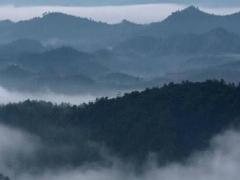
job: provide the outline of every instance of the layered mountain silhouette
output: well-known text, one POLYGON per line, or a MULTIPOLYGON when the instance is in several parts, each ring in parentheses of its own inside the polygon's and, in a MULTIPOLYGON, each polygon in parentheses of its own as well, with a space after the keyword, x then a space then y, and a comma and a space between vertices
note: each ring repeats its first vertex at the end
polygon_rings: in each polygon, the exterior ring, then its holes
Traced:
POLYGON ((100 22, 96 22, 92 20, 84 18, 81 18, 60 13, 50 13, 44 15, 40 18, 36 18, 26 21, 21 21, 16 23, 4 22, 0 22, 0 31, 2 35, 1 37, 3 42, 7 42, 12 41, 18 39, 31 39, 38 40, 50 45, 55 46, 60 45, 67 44, 78 47, 84 49, 94 49, 102 47, 106 47, 118 41, 125 36, 128 37, 131 33, 128 29, 132 29, 131 31, 136 30, 131 28, 136 26, 133 24, 122 23, 118 25, 111 25, 104 23, 100 22))
POLYGON ((22 21, 15 23, 8 21, 0 21, 0 36, 2 42, 7 42, 19 39, 32 39, 41 41, 53 45, 57 45, 68 44, 80 48, 88 50, 94 50, 115 45, 121 41, 137 35, 145 36, 164 37, 175 34, 186 33, 202 33, 207 32, 215 28, 223 28, 230 32, 239 33, 240 27, 238 22, 240 17, 240 13, 224 16, 219 16, 206 13, 192 6, 182 11, 176 12, 163 21, 146 25, 138 25, 125 20, 119 24, 112 25, 83 18, 76 17, 59 13, 50 13, 43 15, 43 17, 31 19, 32 20, 22 21))
POLYGON ((162 22, 152 23, 149 27, 151 35, 152 34, 154 34, 158 36, 160 35, 162 36, 175 34, 186 33, 203 33, 215 28, 223 28, 231 32, 239 33, 240 27, 240 25, 236 22, 238 21, 240 17, 240 13, 236 13, 231 15, 222 16, 206 13, 197 8, 193 6, 191 6, 181 11, 175 12, 163 21, 162 22))
MULTIPOLYGON (((77 105, 63 104, 59 105, 49 102, 28 100, 24 102, 0 105, 0 129, 10 135, 10 139, 1 139, 4 143, 0 150, 6 157, 1 158, 1 169, 8 170, 0 175, 0 180, 19 179, 17 175, 22 175, 20 179, 35 177, 49 179, 65 178, 72 174, 77 175, 73 178, 95 178, 102 170, 108 174, 117 174, 117 179, 134 177, 141 179, 143 175, 151 169, 149 178, 158 177, 154 167, 165 166, 168 174, 179 172, 188 172, 200 167, 200 172, 206 171, 199 166, 215 167, 220 155, 225 153, 225 148, 215 151, 216 142, 212 143, 212 139, 230 128, 239 129, 240 121, 240 27, 239 23, 240 13, 224 16, 219 16, 206 13, 192 6, 181 11, 175 12, 163 21, 144 25, 135 24, 126 20, 118 24, 108 24, 91 20, 58 13, 45 14, 41 17, 19 22, 0 21, 0 90, 3 98, 3 102, 11 96, 12 101, 26 95, 37 96, 48 96, 55 100, 70 97, 77 101, 79 97, 107 96, 88 103, 77 105), (203 159, 212 159, 210 166, 204 161, 198 163, 203 153, 203 159), (26 145, 26 149, 18 148, 19 144, 26 145), (91 176, 85 176, 78 175, 78 171, 83 173, 91 176), (207 154, 216 154, 217 160, 207 154), (174 171, 168 171, 169 167, 174 167, 174 171), (186 167, 188 171, 181 171, 182 167, 186 167), (68 176, 61 175, 69 171, 68 176), (120 167, 121 171, 114 170, 120 167), (209 153, 204 152, 210 148, 209 153), (196 155, 200 150, 200 156, 196 155)), ((166 172, 164 167, 159 172, 166 172)), ((112 178, 104 175, 99 178, 103 177, 112 178)), ((224 141, 221 146, 226 146, 224 141)), ((220 161, 228 156, 223 156, 220 161)))
POLYGON ((221 16, 206 13, 195 7, 191 6, 183 10, 174 13, 163 21, 144 25, 135 24, 126 20, 118 24, 110 24, 98 22, 92 20, 59 13, 48 13, 40 17, 25 21, 16 22, 6 21, 0 21, 0 60, 1 84, 11 88, 22 88, 26 84, 27 89, 42 89, 41 87, 59 90, 66 92, 72 89, 75 91, 103 90, 136 89, 152 86, 159 85, 167 81, 193 80, 217 78, 227 78, 227 80, 237 82, 236 78, 238 74, 237 66, 231 71, 227 69, 231 63, 240 63, 240 26, 238 22, 240 18, 240 14, 236 13, 231 15, 221 16), (25 74, 24 77, 16 73, 25 74), (30 88, 32 84, 36 88, 30 88))
POLYGON ((23 54, 30 53, 41 53, 45 51, 46 49, 39 41, 28 39, 19 39, 17 40, 16 40, 6 44, 0 45, 0 54, 1 58, 6 57, 15 57, 23 54))
POLYGON ((69 47, 63 47, 55 49, 42 53, 32 54, 27 54, 18 59, 18 63, 30 69, 32 69, 39 72, 43 72, 47 74, 57 74, 61 75, 72 74, 77 74, 79 73, 84 74, 90 76, 94 76, 105 73, 109 70, 94 60, 95 57, 92 55, 87 53, 81 52, 69 47))

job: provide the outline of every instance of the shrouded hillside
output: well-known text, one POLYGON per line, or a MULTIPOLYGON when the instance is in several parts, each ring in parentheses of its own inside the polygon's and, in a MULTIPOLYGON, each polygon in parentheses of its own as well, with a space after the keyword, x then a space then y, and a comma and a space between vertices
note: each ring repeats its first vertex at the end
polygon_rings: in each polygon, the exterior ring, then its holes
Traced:
MULTIPOLYGON (((210 139, 215 135, 232 126, 234 127, 239 124, 240 118, 240 87, 232 84, 227 85, 222 81, 208 81, 201 83, 196 83, 184 82, 180 84, 175 84, 171 83, 160 88, 148 89, 142 92, 133 92, 117 98, 112 99, 104 98, 99 99, 94 103, 85 104, 78 106, 63 105, 57 106, 50 103, 40 102, 32 102, 28 101, 18 104, 10 104, 5 106, 1 106, 0 111, 1 123, 24 129, 41 138, 42 142, 48 147, 40 150, 39 155, 34 163, 33 168, 64 165, 78 166, 85 162, 94 162, 103 160, 101 154, 102 144, 113 155, 118 157, 123 160, 131 160, 131 162, 145 162, 151 153, 155 153, 158 158, 160 164, 164 164, 168 162, 183 160, 194 152, 205 149, 209 144, 210 139)), ((22 168, 27 167, 27 162, 22 168)))
POLYGON ((114 46, 120 42, 137 36, 166 37, 170 35, 173 35, 185 33, 204 33, 216 28, 223 28, 230 32, 233 32, 239 34, 240 27, 239 23, 240 13, 236 13, 231 15, 219 16, 206 13, 192 6, 181 11, 174 13, 162 22, 158 22, 145 25, 140 25, 124 21, 121 23, 112 25, 100 22, 96 22, 89 19, 76 17, 60 13, 48 13, 39 18, 34 18, 30 20, 17 22, 16 23, 8 21, 0 21, 0 33, 1 43, 8 42, 19 39, 32 39, 40 41, 46 44, 55 46, 64 45, 70 45, 78 48, 82 50, 87 50, 91 51, 114 46))
POLYGON ((231 15, 222 16, 206 13, 197 8, 193 6, 191 6, 183 10, 175 12, 163 21, 162 22, 152 23, 147 30, 151 35, 155 34, 155 36, 166 36, 175 34, 188 33, 203 33, 215 28, 224 28, 229 31, 232 32, 239 33, 240 25, 235 23, 239 20, 240 16, 240 13, 236 13, 231 15))
POLYGON ((84 52, 80 52, 70 47, 63 47, 47 51, 43 53, 33 54, 27 54, 19 58, 18 63, 31 70, 35 70, 35 71, 47 74, 58 74, 63 75, 68 74, 75 75, 80 73, 85 75, 92 76, 96 76, 100 74, 103 74, 109 71, 109 70, 100 64, 95 61, 95 57, 92 55, 84 52))
MULTIPOLYGON (((229 32, 221 28, 217 28, 205 33, 196 34, 192 33, 188 33, 170 36, 165 38, 156 38, 149 36, 138 36, 127 40, 120 43, 112 49, 99 51, 95 53, 98 58, 98 61, 110 69, 120 72, 122 72, 141 77, 148 76, 163 76, 170 79, 172 77, 167 75, 170 73, 180 73, 186 71, 195 71, 197 68, 200 72, 203 68, 207 68, 211 67, 239 61, 240 45, 240 36, 237 34, 229 32)), ((215 79, 215 76, 210 76, 207 78, 202 78, 202 80, 211 79, 215 79)), ((226 80, 235 81, 235 79, 231 78, 227 78, 226 80)), ((188 78, 181 80, 195 80, 194 78, 188 79, 188 78)), ((226 75, 221 77, 216 79, 224 78, 225 80, 226 75)), ((175 77, 171 80, 174 81, 175 77)))
POLYGON ((0 54, 1 58, 6 57, 10 58, 17 57, 20 55, 27 53, 41 53, 45 51, 47 49, 39 42, 34 40, 26 39, 21 39, 14 41, 8 44, 1 45, 0 48, 0 54))
POLYGON ((150 36, 146 36, 136 37, 123 42, 117 45, 113 50, 118 53, 122 53, 126 55, 134 55, 150 57, 155 56, 163 56, 176 54, 177 55, 186 55, 209 54, 213 54, 236 53, 240 53, 240 38, 237 34, 231 33, 221 28, 216 28, 208 32, 199 34, 183 34, 179 35, 171 36, 167 38, 154 38, 150 36))
POLYGON ((71 45, 86 50, 94 50, 96 49, 110 46, 118 42, 123 38, 129 37, 133 32, 135 33, 137 29, 139 29, 138 25, 132 24, 127 24, 123 23, 115 26, 100 22, 97 22, 90 19, 77 17, 65 14, 59 13, 47 13, 40 17, 25 21, 21 21, 16 23, 12 23, 0 22, 0 32, 2 33, 1 40, 3 42, 7 42, 15 40, 24 38, 38 40, 47 44, 55 46, 64 45, 71 45))

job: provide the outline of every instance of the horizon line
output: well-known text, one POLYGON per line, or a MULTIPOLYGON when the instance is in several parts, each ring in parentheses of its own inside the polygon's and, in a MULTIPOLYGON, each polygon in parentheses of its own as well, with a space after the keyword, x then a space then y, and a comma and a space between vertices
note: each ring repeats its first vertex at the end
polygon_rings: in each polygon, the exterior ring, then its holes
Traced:
POLYGON ((31 6, 33 5, 25 6, 16 6, 11 4, 7 5, 1 5, 0 3, 0 10, 3 8, 14 8, 18 10, 23 8, 27 9, 36 8, 41 9, 39 8, 44 8, 53 9, 51 10, 47 10, 43 11, 37 15, 34 15, 28 18, 24 18, 16 20, 14 20, 10 17, 6 18, 2 18, 0 21, 9 21, 13 23, 16 23, 24 21, 28 21, 37 18, 42 18, 47 14, 52 14, 57 13, 69 16, 73 16, 74 17, 87 19, 92 21, 105 23, 110 25, 115 24, 119 24, 123 22, 125 20, 129 22, 137 25, 141 25, 162 22, 174 13, 183 11, 189 8, 189 7, 193 7, 204 13, 211 15, 220 16, 229 16, 240 13, 240 7, 237 7, 233 8, 231 12, 224 12, 226 13, 220 12, 212 12, 215 10, 220 10, 221 12, 221 8, 215 8, 213 9, 202 6, 192 5, 181 5, 174 3, 157 3, 149 4, 145 3, 143 4, 119 5, 94 6, 63 6, 55 5, 51 6, 41 5, 37 5, 31 6), (107 8, 130 8, 143 7, 158 6, 156 5, 165 6, 179 6, 179 8, 169 12, 166 16, 167 17, 158 20, 141 23, 133 21, 133 20, 126 18, 124 18, 120 21, 111 23, 103 20, 99 20, 93 17, 89 17, 71 12, 70 8, 71 9, 73 10, 80 9, 86 9, 84 10, 96 8, 100 9, 107 8), (62 8, 68 9, 68 12, 63 11, 59 10, 62 8), (55 8, 57 10, 52 10, 55 8))

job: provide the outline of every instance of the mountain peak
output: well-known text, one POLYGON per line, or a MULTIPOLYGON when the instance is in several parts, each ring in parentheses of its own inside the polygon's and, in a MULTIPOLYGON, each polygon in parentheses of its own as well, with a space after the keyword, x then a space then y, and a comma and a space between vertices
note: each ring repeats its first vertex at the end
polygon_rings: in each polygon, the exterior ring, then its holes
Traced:
POLYGON ((45 14, 44 12, 42 16, 45 18, 52 17, 60 17, 65 16, 63 17, 67 16, 71 16, 60 12, 45 12, 45 14))
POLYGON ((182 12, 192 12, 190 13, 195 12, 203 12, 197 7, 192 5, 188 7, 183 10, 182 12))
POLYGON ((79 18, 75 16, 70 15, 58 12, 47 12, 42 15, 42 19, 50 19, 57 20, 55 19, 59 20, 57 19, 61 20, 65 20, 76 19, 74 20, 79 19, 85 19, 83 18, 79 18))
POLYGON ((134 24, 133 23, 125 19, 124 18, 121 22, 121 24, 126 24, 126 25, 130 24, 134 24))
POLYGON ((207 18, 209 14, 206 13, 202 11, 197 7, 193 6, 190 6, 180 11, 175 12, 170 15, 164 22, 171 23, 175 23, 173 24, 180 22, 189 22, 196 21, 200 18, 207 18))
POLYGON ((58 23, 68 25, 70 24, 73 25, 85 23, 85 25, 88 24, 92 25, 93 24, 107 25, 107 23, 99 22, 101 21, 96 21, 90 18, 75 16, 76 15, 67 14, 59 12, 47 12, 43 14, 41 20, 44 21, 49 21, 49 23, 58 23))
POLYGON ((190 6, 186 8, 181 11, 179 11, 175 13, 172 14, 175 15, 173 14, 179 15, 180 14, 186 16, 191 16, 202 15, 207 14, 205 12, 201 11, 198 7, 194 6, 190 6))

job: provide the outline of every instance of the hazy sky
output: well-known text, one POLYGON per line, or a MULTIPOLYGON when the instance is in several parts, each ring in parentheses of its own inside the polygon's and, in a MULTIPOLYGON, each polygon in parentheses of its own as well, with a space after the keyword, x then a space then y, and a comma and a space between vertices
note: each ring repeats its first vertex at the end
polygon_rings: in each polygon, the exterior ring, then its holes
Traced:
MULTIPOLYGON (((73 15, 84 17, 91 18, 95 20, 100 21, 111 23, 117 23, 125 19, 138 23, 146 23, 158 21, 161 21, 173 12, 187 7, 189 5, 183 4, 170 4, 152 4, 130 5, 123 5, 119 6, 115 5, 115 6, 111 5, 103 6, 87 6, 89 7, 81 6, 70 6, 50 5, 26 6, 4 5, 0 5, 0 20, 10 19, 14 21, 29 19, 33 17, 40 16, 45 12, 61 12, 73 15)), ((214 7, 201 5, 199 8, 207 12, 217 14, 228 14, 240 11, 240 6, 232 7, 214 7)))
POLYGON ((128 4, 157 3, 169 3, 188 4, 204 4, 216 6, 232 6, 239 5, 240 1, 238 0, 1 0, 0 3, 2 4, 6 4, 25 5, 40 5, 38 4, 45 5, 94 5, 111 5, 128 4))

